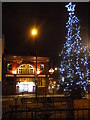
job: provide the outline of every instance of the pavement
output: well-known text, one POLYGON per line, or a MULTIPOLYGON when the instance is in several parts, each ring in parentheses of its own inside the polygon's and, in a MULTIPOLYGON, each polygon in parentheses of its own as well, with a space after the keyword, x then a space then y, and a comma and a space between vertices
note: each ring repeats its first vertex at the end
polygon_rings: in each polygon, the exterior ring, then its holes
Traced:
MULTIPOLYGON (((34 94, 24 94, 22 95, 14 95, 2 96, 2 98, 14 97, 18 97, 22 98, 23 97, 27 97, 32 98, 37 96, 34 94)), ((64 97, 66 95, 63 94, 59 94, 61 95, 46 95, 46 97, 64 97)), ((39 95, 36 97, 45 97, 45 95, 39 95)))
MULTIPOLYGON (((15 95, 3 96, 0 100, 0 102, 3 102, 2 107, 2 109, 3 113, 8 112, 6 111, 11 110, 10 105, 10 104, 14 105, 15 103, 14 98, 22 98, 22 97, 27 98, 35 98, 35 94, 26 94, 22 95, 15 95)), ((43 103, 38 103, 34 101, 29 104, 28 103, 26 108, 26 103, 25 105, 21 104, 21 100, 19 99, 18 100, 18 104, 21 106, 17 109, 20 110, 25 110, 27 108, 30 108, 28 109, 33 108, 37 108, 38 107, 43 108, 43 103)), ((83 98, 88 98, 86 99, 81 99, 79 102, 78 99, 75 103, 75 108, 79 108, 77 107, 84 108, 88 108, 89 105, 88 105, 90 102, 86 102, 89 101, 90 101, 90 100, 87 99, 90 99, 90 93, 88 96, 88 94, 83 98)), ((57 108, 64 108, 65 109, 69 106, 69 108, 71 104, 69 105, 68 104, 67 102, 54 102, 54 107, 57 108)), ((57 97, 55 98, 59 97, 64 98, 67 96, 65 95, 61 94, 63 95, 48 95, 45 97, 55 97, 53 98, 57 97)), ((62 111, 60 112, 59 110, 59 114, 64 117, 65 116, 62 111)), ((41 96, 37 96, 39 97, 43 97, 43 95, 39 95, 41 96)), ((46 107, 46 104, 45 105, 46 107)))
MULTIPOLYGON (((25 94, 21 95, 12 95, 4 96, 0 97, 0 102, 3 101, 8 101, 8 99, 19 98, 24 98, 22 97, 27 98, 35 98, 35 96, 36 98, 35 94, 25 94)), ((69 97, 63 94, 59 94, 61 95, 46 95, 47 98, 48 97, 55 97, 53 98, 58 97, 69 97)), ((90 94, 88 94, 84 97, 82 98, 90 99, 90 94)), ((36 97, 38 97, 45 97, 45 95, 43 96, 44 95, 40 95, 36 97)))

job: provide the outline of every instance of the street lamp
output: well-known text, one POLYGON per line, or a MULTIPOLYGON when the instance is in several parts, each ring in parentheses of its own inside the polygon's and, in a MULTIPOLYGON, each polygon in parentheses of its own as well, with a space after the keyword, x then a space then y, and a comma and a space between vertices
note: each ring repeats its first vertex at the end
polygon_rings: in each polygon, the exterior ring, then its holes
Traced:
MULTIPOLYGON (((36 51, 36 72, 35 76, 36 88, 36 99, 37 97, 37 40, 35 40, 35 43, 36 47, 35 45, 36 51)), ((31 33, 34 38, 37 34, 37 28, 36 30, 35 28, 31 30, 31 33)))
POLYGON ((34 36, 38 35, 37 34, 37 30, 34 28, 33 30, 32 28, 31 34, 34 36))

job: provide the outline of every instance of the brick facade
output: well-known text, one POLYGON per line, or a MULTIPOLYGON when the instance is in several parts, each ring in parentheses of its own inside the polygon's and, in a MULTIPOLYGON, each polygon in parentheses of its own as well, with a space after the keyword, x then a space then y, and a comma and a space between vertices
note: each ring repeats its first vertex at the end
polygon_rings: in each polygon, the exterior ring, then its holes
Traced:
POLYGON ((3 55, 3 73, 2 90, 2 94, 5 95, 21 94, 24 93, 35 93, 35 86, 37 81, 37 87, 38 85, 37 90, 38 94, 46 94, 48 91, 48 82, 49 74, 48 76, 49 72, 48 74, 49 66, 49 58, 47 57, 37 57, 37 69, 39 73, 37 75, 36 72, 36 57, 32 56, 17 56, 3 55))

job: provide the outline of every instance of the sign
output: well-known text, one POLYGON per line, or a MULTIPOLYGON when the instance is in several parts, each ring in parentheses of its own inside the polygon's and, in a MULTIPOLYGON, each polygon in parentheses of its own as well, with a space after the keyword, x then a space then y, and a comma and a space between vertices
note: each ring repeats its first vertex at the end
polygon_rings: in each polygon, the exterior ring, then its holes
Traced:
POLYGON ((54 70, 53 68, 50 68, 49 73, 52 74, 53 74, 54 70))

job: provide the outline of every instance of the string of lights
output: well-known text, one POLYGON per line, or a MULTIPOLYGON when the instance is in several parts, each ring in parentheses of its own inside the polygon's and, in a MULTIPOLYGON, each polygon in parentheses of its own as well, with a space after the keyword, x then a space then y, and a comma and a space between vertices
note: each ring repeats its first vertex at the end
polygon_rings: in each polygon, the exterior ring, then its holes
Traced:
POLYGON ((89 70, 88 67, 88 46, 83 46, 81 40, 82 42, 82 38, 80 36, 80 31, 79 20, 75 15, 75 5, 71 2, 64 7, 66 7, 69 14, 69 18, 67 24, 66 22, 66 27, 68 31, 67 34, 66 39, 66 43, 64 45, 63 50, 62 50, 60 55, 58 56, 60 56, 62 60, 60 66, 61 81, 64 87, 64 91, 72 91, 73 86, 74 86, 76 90, 79 85, 84 91, 86 91, 86 87, 88 83, 89 70))

